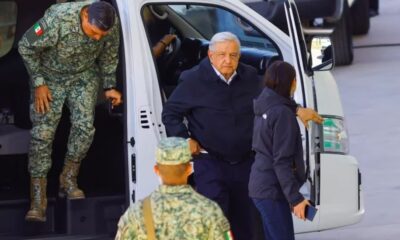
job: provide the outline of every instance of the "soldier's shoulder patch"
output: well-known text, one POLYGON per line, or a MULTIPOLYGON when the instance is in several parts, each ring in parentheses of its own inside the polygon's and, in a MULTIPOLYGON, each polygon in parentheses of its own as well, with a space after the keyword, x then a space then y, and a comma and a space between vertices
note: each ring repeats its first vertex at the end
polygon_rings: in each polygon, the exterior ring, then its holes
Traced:
POLYGON ((41 19, 32 26, 31 29, 28 30, 27 35, 27 40, 31 43, 35 42, 37 40, 48 30, 48 26, 47 22, 43 19, 41 19))

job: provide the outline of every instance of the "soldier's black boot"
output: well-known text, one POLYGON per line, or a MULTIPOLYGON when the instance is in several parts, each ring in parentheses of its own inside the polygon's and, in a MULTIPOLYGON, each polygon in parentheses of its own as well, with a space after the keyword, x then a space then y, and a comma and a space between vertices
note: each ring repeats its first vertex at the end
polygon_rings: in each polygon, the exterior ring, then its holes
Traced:
POLYGON ((80 164, 79 162, 66 161, 62 172, 59 178, 60 183, 59 194, 60 197, 65 197, 65 196, 69 199, 81 199, 85 198, 84 192, 80 189, 78 188, 77 183, 77 177, 79 172, 80 164))
POLYGON ((31 204, 30 209, 27 213, 25 217, 26 222, 27 221, 37 221, 44 222, 46 221, 46 217, 47 199, 46 195, 47 179, 45 178, 31 178, 30 196, 31 200, 31 204))

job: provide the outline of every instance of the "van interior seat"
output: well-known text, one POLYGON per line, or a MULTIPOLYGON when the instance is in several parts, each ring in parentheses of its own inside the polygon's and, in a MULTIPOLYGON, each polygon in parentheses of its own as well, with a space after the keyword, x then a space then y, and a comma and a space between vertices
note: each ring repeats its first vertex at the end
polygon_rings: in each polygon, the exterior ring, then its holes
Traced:
POLYGON ((7 109, 14 118, 13 124, 17 127, 23 129, 30 129, 32 124, 31 123, 29 115, 30 89, 29 84, 30 78, 25 67, 22 59, 18 52, 17 48, 13 47, 6 55, 0 58, 0 74, 1 78, 0 83, 0 110, 4 110, 7 109))
POLYGON ((26 129, 22 129, 10 124, 4 124, 0 125, 0 155, 6 155, 25 154, 28 152, 30 139, 31 139, 30 131, 26 129))
MULTIPOLYGON (((29 115, 30 92, 29 81, 30 78, 25 67, 22 59, 18 52, 18 43, 23 35, 36 21, 42 17, 46 9, 52 4, 56 3, 56 0, 36 1, 31 1, 15 0, 18 7, 14 43, 12 49, 4 56, 0 57, 0 109, 9 109, 14 118, 14 125, 19 128, 26 129, 30 129, 32 126, 29 115)), ((17 133, 20 129, 16 129, 17 133)))

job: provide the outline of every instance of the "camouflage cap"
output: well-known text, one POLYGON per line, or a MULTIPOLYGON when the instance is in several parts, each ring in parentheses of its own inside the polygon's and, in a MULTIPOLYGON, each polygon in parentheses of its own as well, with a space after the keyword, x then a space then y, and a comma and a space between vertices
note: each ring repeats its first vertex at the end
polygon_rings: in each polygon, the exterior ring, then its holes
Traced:
POLYGON ((176 137, 170 137, 166 138, 162 138, 157 147, 156 154, 156 159, 157 163, 165 165, 177 165, 186 163, 190 161, 192 157, 190 151, 188 142, 184 138, 176 137))

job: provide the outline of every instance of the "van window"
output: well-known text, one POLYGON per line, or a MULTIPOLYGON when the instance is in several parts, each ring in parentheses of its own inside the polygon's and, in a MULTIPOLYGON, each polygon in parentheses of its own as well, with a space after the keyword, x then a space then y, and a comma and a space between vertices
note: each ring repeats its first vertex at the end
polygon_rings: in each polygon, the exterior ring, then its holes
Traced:
POLYGON ((270 40, 264 37, 245 20, 224 9, 211 6, 181 5, 172 5, 171 8, 175 10, 177 14, 178 14, 188 22, 202 34, 206 39, 210 39, 216 33, 224 31, 228 31, 234 33, 240 40, 242 46, 258 48, 264 50, 268 50, 277 53, 277 50, 270 40))
POLYGON ((17 7, 15 2, 10 1, 6 1, 4 2, 0 2, 0 57, 2 57, 8 53, 12 47, 13 45, 15 34, 15 30, 17 15, 17 7))
POLYGON ((257 29, 254 28, 248 21, 237 14, 221 7, 207 5, 169 4, 167 5, 155 4, 143 6, 142 13, 143 22, 147 33, 150 47, 154 57, 160 85, 166 98, 170 95, 178 83, 179 76, 181 72, 198 64, 203 58, 207 56, 208 44, 213 35, 219 32, 226 31, 234 33, 239 39, 241 43, 241 62, 251 65, 257 69, 260 75, 263 75, 268 65, 273 61, 277 59, 282 59, 280 51, 275 43, 257 29), (161 55, 158 48, 161 48, 164 43, 162 41, 166 34, 175 34, 178 38, 167 46, 161 55))

